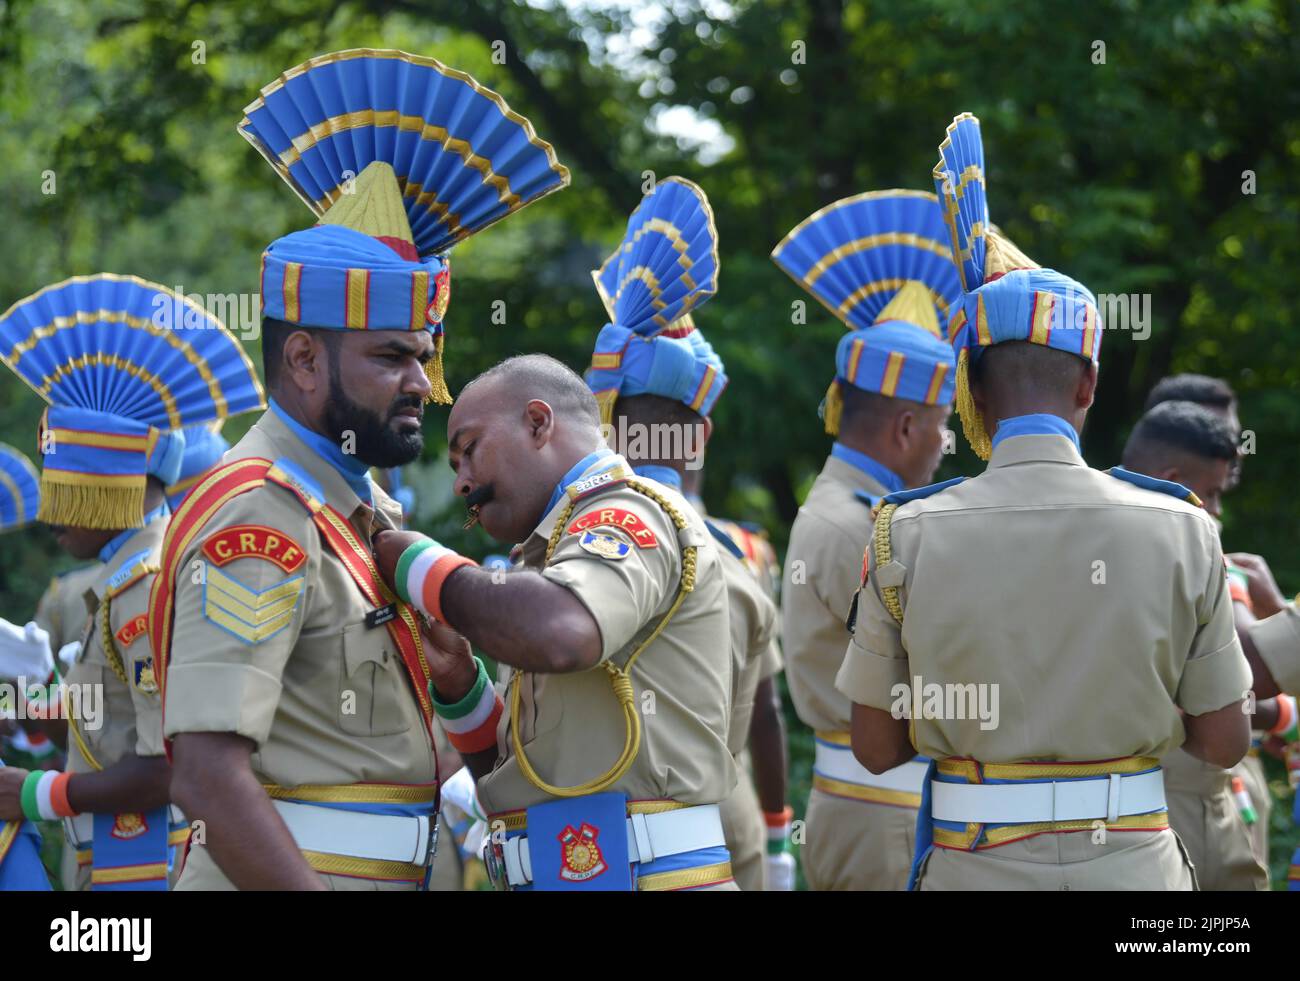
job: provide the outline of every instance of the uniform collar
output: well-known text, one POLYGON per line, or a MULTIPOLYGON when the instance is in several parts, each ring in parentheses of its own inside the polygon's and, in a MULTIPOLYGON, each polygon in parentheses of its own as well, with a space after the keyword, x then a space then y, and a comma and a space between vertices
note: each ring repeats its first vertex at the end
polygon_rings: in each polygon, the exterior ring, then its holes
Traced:
POLYGON ((347 484, 359 500, 367 504, 372 504, 374 499, 372 482, 369 473, 369 467, 355 455, 346 454, 333 440, 310 429, 294 418, 271 397, 269 401, 269 412, 322 460, 326 462, 347 484))
POLYGON ((282 411, 278 412, 268 409, 257 422, 255 428, 274 445, 277 455, 285 456, 305 470, 320 486, 326 502, 345 516, 351 517, 359 506, 363 506, 369 511, 374 507, 373 502, 379 494, 373 494, 370 500, 363 499, 349 481, 344 478, 340 471, 301 436, 298 430, 305 429, 299 424, 291 426, 282 411))
POLYGON ((857 489, 865 489, 880 496, 905 489, 905 481, 890 469, 865 453, 853 449, 837 441, 833 444, 831 455, 824 470, 833 476, 837 476, 857 489))
POLYGON ((1080 443, 1078 433, 1070 423, 1061 417, 1046 413, 1035 413, 1007 418, 999 421, 997 429, 992 438, 991 444, 994 449, 1005 439, 1029 435, 1057 435, 1066 437, 1074 444, 1076 451, 1080 450, 1080 443))
POLYGON ((545 510, 548 515, 553 510, 564 494, 568 486, 580 479, 598 462, 615 454, 607 447, 602 446, 575 463, 557 484, 552 493, 545 510))
POLYGON ((578 481, 609 471, 617 471, 620 478, 633 475, 633 471, 624 458, 605 446, 579 461, 561 480, 552 496, 546 513, 539 524, 524 543, 522 556, 524 564, 535 567, 541 566, 549 539, 562 510, 567 502, 565 490, 578 481))
POLYGON ((95 606, 109 589, 118 573, 134 566, 148 555, 161 548, 168 525, 167 518, 171 511, 164 506, 153 510, 145 517, 146 523, 142 528, 129 529, 116 536, 100 554, 102 564, 98 569, 98 574, 85 593, 89 611, 93 613, 95 606))
POLYGON ((988 466, 989 470, 1025 463, 1044 462, 1087 467, 1075 442, 1062 434, 1052 433, 1038 434, 1029 434, 1005 439, 993 447, 988 466))
POLYGON ((98 554, 99 561, 108 564, 126 543, 156 520, 170 514, 170 509, 165 501, 144 515, 142 527, 123 530, 106 544, 98 554))

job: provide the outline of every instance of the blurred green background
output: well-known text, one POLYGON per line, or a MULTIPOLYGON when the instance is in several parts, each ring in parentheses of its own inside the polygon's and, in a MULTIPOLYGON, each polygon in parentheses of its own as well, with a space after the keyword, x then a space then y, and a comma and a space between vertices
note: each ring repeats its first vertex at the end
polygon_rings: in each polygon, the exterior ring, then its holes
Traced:
MULTIPOLYGON (((1224 547, 1265 554, 1285 591, 1300 587, 1300 530, 1288 500, 1298 461, 1300 364, 1288 325, 1300 252, 1300 6, 1285 0, 1061 0, 1015 5, 996 0, 674 0, 670 2, 365 0, 200 3, 196 0, 0 0, 0 298, 0 306, 72 274, 127 272, 196 294, 256 292, 261 248, 275 237, 312 222, 311 214, 234 131, 245 105, 279 73, 311 56, 348 47, 394 47, 434 57, 474 75, 529 118, 573 173, 572 186, 457 248, 446 357, 452 390, 507 354, 543 350, 583 369, 604 316, 588 273, 612 249, 648 178, 683 174, 709 192, 721 238, 720 294, 695 318, 725 361, 732 383, 716 409, 705 496, 712 512, 762 523, 783 549, 790 521, 829 447, 815 411, 833 371, 833 346, 842 328, 769 262, 772 245, 811 211, 852 192, 887 187, 930 189, 937 144, 953 115, 970 110, 982 118, 993 217, 1029 254, 1104 293, 1150 294, 1153 331, 1145 341, 1115 330, 1104 336, 1101 388, 1083 444, 1092 465, 1112 466, 1151 384, 1173 370, 1224 376, 1240 393, 1242 424, 1256 435, 1240 488, 1226 501, 1224 547), (492 323, 493 302, 505 301, 506 323, 492 323), (803 300, 808 322, 795 323, 793 304, 803 300)), ((446 466, 443 409, 426 416, 426 457, 407 476, 420 493, 414 524, 475 555, 499 549, 477 532, 463 533, 446 466)), ((0 539, 0 616, 25 622, 53 572, 68 566, 44 531, 33 528, 0 539)), ((0 378, 0 439, 29 451, 42 405, 24 384, 0 378)), ((811 737, 791 715, 792 799, 801 810, 808 786, 811 737)), ((1284 872, 1292 835, 1285 779, 1274 769, 1279 795, 1274 873, 1284 872)), ((979 471, 963 443, 938 477, 979 471)), ((232 441, 252 422, 245 416, 226 425, 232 441)))

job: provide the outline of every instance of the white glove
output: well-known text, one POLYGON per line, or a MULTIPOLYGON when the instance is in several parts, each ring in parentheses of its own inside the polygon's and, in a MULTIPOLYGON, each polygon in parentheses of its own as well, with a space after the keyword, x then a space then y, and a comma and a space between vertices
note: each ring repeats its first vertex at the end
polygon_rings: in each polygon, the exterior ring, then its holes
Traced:
POLYGON ((68 643, 62 646, 57 654, 58 661, 62 667, 64 672, 71 669, 74 665, 82 647, 81 640, 76 640, 68 643))
POLYGON ((466 817, 470 819, 486 820, 478 805, 475 781, 468 767, 462 767, 446 780, 441 789, 442 804, 444 811, 449 807, 459 810, 466 817))
POLYGON ((778 854, 770 854, 765 856, 765 862, 767 882, 767 891, 794 891, 796 880, 796 861, 794 856, 786 851, 778 854))
POLYGON ((50 648, 48 633, 32 621, 22 628, 0 617, 0 677, 11 678, 27 678, 44 681, 50 673, 54 663, 50 648))

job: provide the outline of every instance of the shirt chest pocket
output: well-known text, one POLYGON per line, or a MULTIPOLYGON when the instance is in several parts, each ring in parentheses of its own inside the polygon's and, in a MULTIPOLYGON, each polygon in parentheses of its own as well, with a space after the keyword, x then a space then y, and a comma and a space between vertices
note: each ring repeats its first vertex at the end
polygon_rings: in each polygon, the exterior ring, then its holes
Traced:
POLYGON ((363 736, 383 736, 403 733, 411 727, 414 705, 404 667, 388 630, 383 627, 368 628, 363 622, 345 628, 339 637, 341 647, 338 720, 341 729, 348 734, 363 736))

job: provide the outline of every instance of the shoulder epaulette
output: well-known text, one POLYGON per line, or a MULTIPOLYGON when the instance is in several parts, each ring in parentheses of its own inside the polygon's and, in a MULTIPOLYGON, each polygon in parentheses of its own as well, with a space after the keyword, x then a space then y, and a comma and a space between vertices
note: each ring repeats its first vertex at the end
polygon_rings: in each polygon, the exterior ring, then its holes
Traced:
POLYGON ((712 536, 728 551, 738 559, 745 561, 745 554, 728 533, 711 520, 706 518, 705 523, 712 536))
POLYGON ((873 495, 866 491, 861 489, 855 489, 853 493, 858 500, 864 503, 870 508, 876 507, 884 498, 876 495, 873 495))
POLYGON ((129 556, 107 582, 105 592, 108 597, 114 597, 123 592, 141 578, 146 575, 158 572, 158 565, 146 562, 152 550, 146 548, 129 556))
POLYGON ((634 474, 631 468, 619 462, 604 470, 575 482, 567 487, 566 492, 571 501, 575 502, 599 491, 604 491, 624 482, 634 474))
POLYGON ((1106 472, 1112 476, 1141 488, 1166 494, 1184 501, 1198 507, 1202 507, 1202 502, 1196 494, 1184 485, 1176 482, 1159 479, 1131 471, 1116 465, 1106 472))
POLYGON ((901 505, 914 500, 924 499, 950 487, 957 485, 966 479, 963 475, 944 481, 918 488, 894 492, 889 494, 883 498, 883 503, 901 505))
POLYGON ((314 513, 322 508, 325 502, 325 495, 322 485, 302 467, 285 456, 274 461, 266 474, 267 479, 293 492, 310 512, 314 513))

